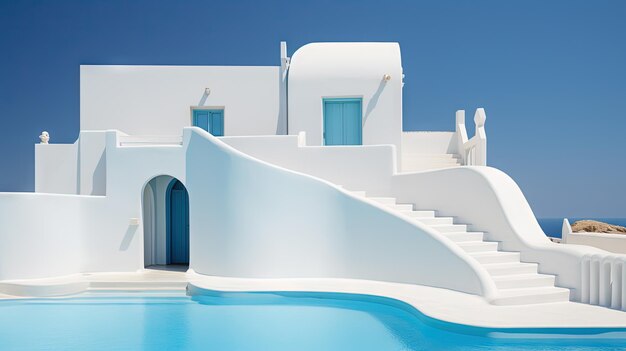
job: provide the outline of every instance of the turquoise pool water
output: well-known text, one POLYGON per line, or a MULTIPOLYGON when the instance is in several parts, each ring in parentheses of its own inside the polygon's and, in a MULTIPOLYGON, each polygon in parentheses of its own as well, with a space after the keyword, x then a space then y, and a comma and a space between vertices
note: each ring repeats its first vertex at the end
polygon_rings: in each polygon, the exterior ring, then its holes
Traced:
MULTIPOLYGON (((518 331, 513 339, 493 338, 494 331, 477 328, 460 327, 431 320, 393 300, 356 295, 322 294, 313 295, 256 293, 242 294, 217 294, 213 296, 191 297, 85 297, 58 299, 13 300, 0 302, 0 350, 274 350, 508 350, 625 350, 626 339, 621 339, 619 332, 612 339, 600 338, 595 334, 609 331, 579 331, 592 339, 550 334, 546 330, 518 331)), ((571 331, 551 331, 561 333, 571 331)))

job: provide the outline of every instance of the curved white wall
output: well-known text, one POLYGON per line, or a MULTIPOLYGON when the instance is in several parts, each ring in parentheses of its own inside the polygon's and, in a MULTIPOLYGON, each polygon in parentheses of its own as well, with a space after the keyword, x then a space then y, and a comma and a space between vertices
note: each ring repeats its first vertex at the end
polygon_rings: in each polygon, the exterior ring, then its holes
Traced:
POLYGON ((396 168, 395 145, 373 145, 360 147, 348 146, 337 146, 329 147, 299 145, 303 143, 304 136, 263 136, 259 137, 221 137, 220 140, 240 151, 253 157, 278 166, 317 177, 345 187, 351 190, 367 190, 370 196, 384 196, 390 192, 390 179, 396 168))
POLYGON ((203 274, 234 277, 277 278, 300 277, 327 277, 369 279, 429 285, 489 296, 495 289, 486 272, 450 241, 441 237, 431 229, 397 215, 384 208, 356 198, 328 183, 312 177, 283 169, 252 158, 225 145, 209 134, 197 128, 185 129, 187 168, 186 185, 190 195, 191 266, 195 271, 203 274))
POLYGON ((400 48, 397 43, 312 43, 302 47, 293 54, 289 70, 288 85, 288 128, 289 134, 296 134, 304 130, 311 145, 322 145, 323 117, 322 98, 345 97, 361 97, 363 101, 363 144, 394 144, 399 148, 401 143, 402 123, 402 70, 400 48), (388 73, 392 80, 384 81, 382 77, 388 73))
POLYGON ((83 216, 87 216, 98 206, 102 199, 93 197, 89 198, 69 195, 42 194, 28 193, 0 193, 0 280, 38 278, 70 274, 78 272, 82 269, 82 260, 85 254, 82 244, 82 230, 83 216))

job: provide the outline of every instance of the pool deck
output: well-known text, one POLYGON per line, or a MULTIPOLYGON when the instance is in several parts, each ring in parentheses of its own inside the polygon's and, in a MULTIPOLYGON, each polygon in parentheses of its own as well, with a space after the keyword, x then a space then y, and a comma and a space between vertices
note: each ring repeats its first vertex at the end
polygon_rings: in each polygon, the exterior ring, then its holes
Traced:
POLYGON ((480 327, 497 328, 626 328, 626 312, 574 302, 566 302, 511 306, 498 306, 490 304, 481 297, 450 290, 416 285, 351 279, 251 279, 216 277, 197 274, 192 271, 148 269, 133 273, 89 273, 43 279, 0 281, 0 299, 9 299, 35 297, 64 297, 86 292, 92 294, 141 292, 160 293, 185 293, 189 286, 194 291, 201 289, 230 292, 239 291, 286 291, 333 292, 382 296, 399 300, 408 303, 429 317, 448 322, 480 327))

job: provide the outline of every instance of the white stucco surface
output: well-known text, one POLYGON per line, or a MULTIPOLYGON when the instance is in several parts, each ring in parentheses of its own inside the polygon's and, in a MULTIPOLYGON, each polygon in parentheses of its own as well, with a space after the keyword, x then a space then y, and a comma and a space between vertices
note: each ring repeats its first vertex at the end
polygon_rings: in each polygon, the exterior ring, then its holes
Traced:
POLYGON ((44 193, 71 194, 75 194, 79 193, 78 184, 78 142, 71 144, 35 144, 35 192, 44 193))
POLYGON ((383 196, 390 192, 390 178, 396 168, 396 154, 394 145, 372 145, 360 147, 348 146, 339 146, 329 147, 300 145, 304 140, 306 136, 299 136, 230 137, 224 137, 220 140, 240 151, 251 156, 278 166, 317 177, 345 187, 350 190, 367 190, 369 194, 383 196))
POLYGON ((626 235, 620 234, 589 233, 580 232, 566 234, 567 236, 565 244, 580 245, 585 245, 590 246, 611 252, 621 254, 626 254, 626 235))
POLYGON ((402 132, 402 149, 403 153, 426 154, 443 154, 458 153, 458 144, 455 132, 421 132, 414 131, 412 132, 402 132))
POLYGON ((62 275, 80 272, 85 254, 83 247, 82 225, 99 206, 103 199, 98 197, 83 197, 74 195, 41 194, 29 193, 0 193, 0 280, 9 279, 18 279, 39 278, 62 275))
POLYGON ((192 124, 191 106, 212 107, 224 110, 224 135, 272 135, 285 131, 286 115, 281 109, 279 89, 280 77, 279 67, 263 66, 131 66, 81 65, 80 86, 81 91, 80 130, 98 130, 117 129, 131 135, 166 135, 179 134, 183 128, 192 124), (205 88, 210 88, 210 95, 205 95, 205 88))
POLYGON ((327 182, 260 161, 219 142, 216 138, 198 128, 190 128, 185 131, 187 166, 186 186, 190 194, 191 268, 202 274, 211 275, 264 278, 323 277, 369 279, 421 284, 442 287, 492 297, 495 288, 486 271, 455 245, 420 223, 408 220, 382 206, 366 202, 327 182))
MULTIPOLYGON (((13 207, 0 222, 0 234, 7 236, 2 249, 13 253, 25 250, 28 242, 36 242, 49 225, 58 236, 74 237, 75 248, 65 247, 61 240, 42 250, 58 263, 47 267, 38 259, 25 260, 15 254, 3 256, 5 268, 21 263, 21 269, 1 272, 0 279, 34 278, 82 272, 133 271, 145 266, 142 218, 143 187, 157 176, 166 175, 179 179, 190 192, 190 267, 204 274, 238 277, 274 278, 313 277, 369 279, 430 285, 491 297, 495 288, 486 271, 458 247, 428 227, 399 215, 383 206, 363 200, 325 181, 260 161, 233 149, 199 128, 185 128, 183 145, 121 146, 122 132, 93 132, 91 137, 106 140, 106 196, 87 196, 27 194, 33 206, 13 207), (63 199, 75 207, 60 205, 58 216, 47 208, 58 206, 57 199, 63 199), (20 233, 20 240, 7 239, 11 233, 20 233), (48 216, 53 216, 54 222, 48 223, 48 216)), ((8 207, 17 195, 3 194, 0 198, 8 207)), ((40 251, 31 250, 35 256, 40 251)))
MULTIPOLYGON (((398 300, 406 303, 428 317, 443 321, 471 326, 492 328, 626 328, 626 313, 601 307, 569 302, 553 303, 522 306, 501 306, 491 305, 478 296, 449 290, 411 284, 402 284, 367 280, 315 278, 303 279, 265 279, 233 278, 201 275, 194 272, 176 272, 148 269, 137 272, 127 273, 108 273, 78 274, 42 279, 0 281, 0 299, 8 299, 58 296, 94 292, 100 289, 106 289, 109 293, 117 291, 121 293, 145 293, 154 296, 160 293, 185 295, 185 287, 189 286, 189 291, 192 295, 210 293, 215 291, 226 292, 338 292, 342 293, 381 296, 398 300)), ((493 337, 508 337, 502 333, 489 333, 493 337)), ((514 337, 519 337, 524 334, 515 333, 514 337)))
POLYGON ((313 43, 301 47, 292 55, 288 88, 289 134, 296 134, 303 131, 307 133, 307 139, 310 145, 322 145, 323 119, 322 98, 362 97, 362 121, 363 125, 362 140, 364 145, 381 144, 393 144, 401 148, 402 118, 402 68, 400 50, 398 43, 313 43), (383 75, 390 75, 391 79, 387 81, 383 80, 383 75))

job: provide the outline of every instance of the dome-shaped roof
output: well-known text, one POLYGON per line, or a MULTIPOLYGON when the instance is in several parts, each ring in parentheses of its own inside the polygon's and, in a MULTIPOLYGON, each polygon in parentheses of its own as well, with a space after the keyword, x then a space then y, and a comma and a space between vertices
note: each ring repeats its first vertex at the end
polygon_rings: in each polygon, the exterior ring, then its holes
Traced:
POLYGON ((289 71, 290 78, 310 78, 314 77, 318 79, 352 77, 391 74, 401 71, 401 57, 399 43, 350 42, 348 43, 311 43, 300 48, 292 55, 289 71))

